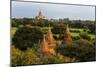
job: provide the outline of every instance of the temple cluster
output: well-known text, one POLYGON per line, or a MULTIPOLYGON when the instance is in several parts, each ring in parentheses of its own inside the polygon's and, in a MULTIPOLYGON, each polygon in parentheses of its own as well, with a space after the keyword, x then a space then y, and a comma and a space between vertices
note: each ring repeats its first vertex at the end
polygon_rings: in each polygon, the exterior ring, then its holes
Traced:
MULTIPOLYGON (((48 30, 48 31, 46 35, 44 35, 40 45, 40 49, 39 50, 41 55, 44 56, 53 54, 54 56, 56 54, 54 49, 57 45, 57 41, 54 39, 53 34, 51 30, 51 27, 49 25, 48 30)), ((64 37, 62 41, 62 45, 65 45, 72 42, 71 33, 70 33, 68 25, 67 26, 65 33, 64 34, 63 33, 64 37)), ((44 17, 41 11, 40 10, 38 14, 35 18, 39 20, 44 19, 46 19, 45 15, 44 17)))
MULTIPOLYGON (((40 52, 42 56, 53 55, 55 55, 56 54, 54 49, 57 45, 56 40, 53 38, 53 34, 51 30, 51 27, 49 26, 47 34, 43 36, 43 39, 40 45, 40 52)), ((71 33, 70 33, 68 25, 67 24, 66 32, 65 30, 64 37, 62 43, 62 45, 65 45, 72 42, 71 33)))

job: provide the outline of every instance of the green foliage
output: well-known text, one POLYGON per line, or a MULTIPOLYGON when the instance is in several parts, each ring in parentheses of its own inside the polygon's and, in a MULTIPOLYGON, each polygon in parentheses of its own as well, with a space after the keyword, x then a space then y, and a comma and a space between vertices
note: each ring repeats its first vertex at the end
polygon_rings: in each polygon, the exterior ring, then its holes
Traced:
POLYGON ((44 64, 51 64, 56 63, 56 57, 51 55, 46 57, 42 60, 43 65, 44 64))
POLYGON ((10 21, 12 22, 12 27, 17 27, 18 26, 15 20, 10 21))
POLYGON ((81 39, 75 43, 78 44, 78 48, 79 46, 82 51, 80 57, 81 61, 95 61, 96 59, 96 47, 91 41, 83 40, 85 39, 81 39))
POLYGON ((21 65, 30 65, 35 64, 39 64, 39 60, 40 60, 36 54, 34 54, 33 50, 29 48, 24 52, 21 62, 21 65))
POLYGON ((57 24, 53 26, 52 32, 55 34, 63 34, 64 33, 66 29, 66 25, 62 24, 57 24))
POLYGON ((90 31, 88 32, 94 34, 96 33, 96 24, 89 24, 88 27, 90 31))
POLYGON ((13 37, 12 42, 14 45, 12 47, 12 57, 11 62, 12 60, 12 66, 20 65, 24 65, 39 64, 45 64, 60 63, 71 62, 88 61, 94 61, 96 59, 95 52, 96 47, 95 46, 96 42, 95 39, 91 39, 93 38, 89 36, 95 35, 95 26, 96 26, 94 21, 85 21, 77 20, 61 19, 57 20, 51 19, 53 20, 47 20, 43 19, 39 20, 31 18, 23 18, 19 19, 13 18, 12 21, 12 27, 17 27, 13 29, 12 33, 14 34, 13 37), (58 54, 54 55, 46 56, 44 59, 43 57, 41 58, 39 57, 39 53, 38 51, 39 47, 38 43, 40 39, 40 42, 43 36, 43 33, 46 34, 48 30, 48 28, 49 24, 52 28, 52 32, 54 33, 54 37, 57 41, 58 43, 58 47, 55 47, 56 53, 58 54), (70 32, 72 33, 73 43, 69 44, 66 44, 66 46, 62 46, 61 41, 62 43, 63 35, 64 31, 65 33, 66 28, 66 24, 70 24, 68 25, 72 28, 70 28, 70 32), (85 32, 91 33, 91 35, 86 33, 79 33, 84 31, 85 32), (29 24, 30 24, 30 27, 24 27, 29 24), (20 27, 21 24, 23 27, 20 27), (33 25, 34 23, 34 27, 32 27, 33 25), (42 29, 42 30, 40 29, 41 27, 42 29))
POLYGON ((71 24, 69 25, 73 28, 83 28, 84 25, 83 24, 81 21, 82 20, 73 20, 71 24))
POLYGON ((23 19, 18 19, 14 18, 10 21, 12 21, 12 27, 19 27, 17 26, 22 25, 23 21, 23 19))
POLYGON ((35 64, 39 64, 40 62, 39 63, 40 59, 38 57, 31 48, 29 48, 25 51, 22 51, 17 48, 16 49, 13 45, 12 48, 12 67, 23 65, 28 65, 35 64))
POLYGON ((66 57, 58 53, 57 55, 51 55, 46 57, 42 60, 43 64, 51 64, 60 63, 64 63, 67 62, 65 63, 71 62, 75 62, 79 61, 75 58, 66 57))
POLYGON ((80 38, 84 39, 91 40, 91 37, 87 34, 89 33, 81 33, 79 34, 80 38))
POLYGON ((52 32, 55 34, 59 34, 59 37, 57 37, 58 40, 62 40, 63 39, 63 35, 66 29, 66 25, 62 24, 55 24, 53 27, 52 32))
POLYGON ((22 50, 26 50, 26 49, 31 47, 34 46, 34 43, 38 43, 40 39, 41 40, 43 36, 43 34, 42 30, 38 27, 30 28, 32 27, 22 27, 18 29, 15 34, 13 38, 13 42, 12 40, 13 44, 15 44, 15 48, 16 47, 22 50))
POLYGON ((72 36, 72 39, 75 40, 79 40, 81 38, 78 36, 72 36))
POLYGON ((17 47, 16 49, 14 45, 12 45, 12 50, 11 48, 12 52, 11 54, 12 58, 11 59, 12 63, 12 67, 16 67, 15 66, 20 64, 23 56, 22 53, 23 55, 22 51, 20 51, 17 47))
POLYGON ((68 57, 75 57, 81 61, 83 62, 88 61, 94 61, 95 59, 95 46, 90 42, 86 40, 82 39, 75 42, 75 43, 71 45, 72 44, 68 45, 67 43, 67 46, 60 46, 56 48, 56 51, 61 54, 68 57))
POLYGON ((80 30, 70 30, 70 32, 80 33, 80 30))

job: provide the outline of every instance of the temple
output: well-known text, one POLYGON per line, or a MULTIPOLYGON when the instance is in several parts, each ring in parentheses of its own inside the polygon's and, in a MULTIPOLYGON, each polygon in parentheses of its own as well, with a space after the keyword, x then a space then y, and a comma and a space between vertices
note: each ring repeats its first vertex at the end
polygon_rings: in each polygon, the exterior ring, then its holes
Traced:
POLYGON ((49 45, 55 45, 56 42, 54 38, 53 37, 53 32, 52 34, 50 24, 48 30, 46 37, 46 41, 47 40, 49 45))
POLYGON ((39 19, 37 20, 42 19, 46 19, 46 17, 42 15, 41 9, 36 17, 36 19, 39 19))
MULTIPOLYGON (((56 43, 55 39, 53 38, 53 34, 51 30, 51 27, 49 25, 48 30, 48 31, 46 35, 42 37, 44 38, 43 39, 40 45, 41 45, 40 50, 40 52, 42 56, 55 55, 56 54, 54 48, 57 46, 56 43)), ((68 25, 67 24, 66 32, 65 30, 63 41, 63 45, 66 45, 72 42, 71 33, 70 33, 68 25)))
POLYGON ((63 43, 65 45, 72 42, 71 33, 70 34, 68 23, 67 26, 66 30, 64 34, 63 43))
POLYGON ((46 36, 43 37, 43 39, 41 43, 41 48, 40 46, 42 55, 52 55, 50 54, 54 55, 55 53, 54 48, 56 45, 56 43, 53 37, 53 35, 51 31, 51 28, 50 25, 46 36))

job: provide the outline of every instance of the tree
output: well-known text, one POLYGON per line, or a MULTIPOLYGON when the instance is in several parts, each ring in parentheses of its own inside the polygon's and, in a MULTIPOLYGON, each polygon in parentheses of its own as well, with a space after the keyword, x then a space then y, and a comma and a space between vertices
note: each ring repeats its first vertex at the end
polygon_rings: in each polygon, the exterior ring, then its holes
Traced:
POLYGON ((81 33, 79 34, 80 38, 81 38, 89 40, 91 40, 91 37, 87 34, 89 33, 81 33))
POLYGON ((22 25, 27 25, 28 24, 33 25, 33 19, 31 18, 23 18, 22 21, 22 25))
POLYGON ((66 25, 62 24, 55 24, 53 27, 52 32, 55 34, 59 34, 59 38, 62 39, 63 36, 62 33, 63 35, 66 29, 66 25))
POLYGON ((12 67, 16 67, 15 66, 20 64, 21 63, 22 57, 23 55, 21 54, 23 54, 22 51, 21 51, 13 45, 12 45, 11 49, 12 47, 11 51, 12 50, 11 54, 12 58, 11 59, 12 63, 12 67))
POLYGON ((28 48, 24 53, 21 61, 21 65, 30 65, 35 64, 39 64, 40 62, 39 63, 40 60, 37 55, 33 52, 31 48, 28 48))
POLYGON ((16 45, 14 46, 22 50, 26 50, 26 49, 31 47, 35 45, 34 44, 39 42, 39 40, 41 40, 43 36, 43 34, 42 30, 38 27, 33 27, 35 28, 29 27, 20 27, 16 32, 12 40, 12 43, 16 45))
POLYGON ((96 60, 95 56, 96 58, 95 54, 96 56, 95 51, 95 45, 94 45, 89 41, 83 39, 79 39, 81 40, 77 40, 75 43, 68 45, 68 44, 65 46, 60 46, 55 49, 57 53, 59 53, 67 57, 72 57, 70 58, 76 57, 78 59, 80 59, 78 60, 82 62, 91 61, 95 61, 96 60))
POLYGON ((96 32, 96 25, 94 24, 89 24, 88 27, 90 31, 90 33, 95 34, 96 32))

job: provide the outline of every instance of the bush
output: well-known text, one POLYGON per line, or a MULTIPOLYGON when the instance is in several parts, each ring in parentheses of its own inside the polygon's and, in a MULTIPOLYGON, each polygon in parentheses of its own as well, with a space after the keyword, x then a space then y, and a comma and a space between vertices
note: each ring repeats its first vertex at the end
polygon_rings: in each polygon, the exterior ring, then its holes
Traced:
POLYGON ((37 27, 32 28, 30 27, 22 27, 18 29, 15 34, 12 40, 12 43, 16 45, 14 46, 22 50, 26 50, 26 49, 31 47, 34 46, 34 43, 38 43, 40 39, 41 40, 43 36, 43 33, 41 29, 37 27))

